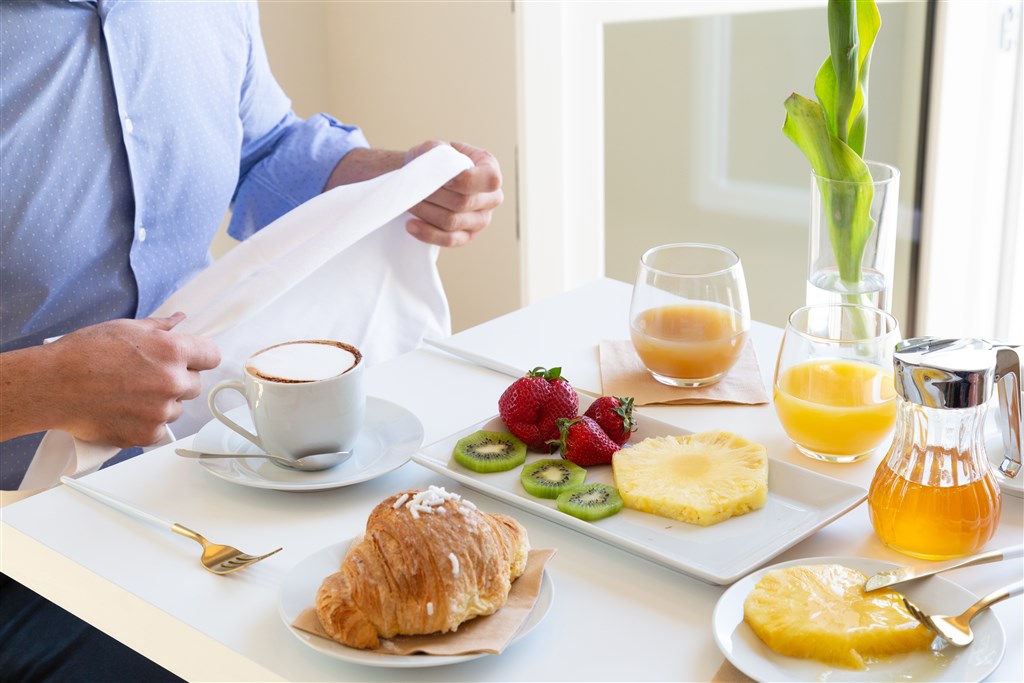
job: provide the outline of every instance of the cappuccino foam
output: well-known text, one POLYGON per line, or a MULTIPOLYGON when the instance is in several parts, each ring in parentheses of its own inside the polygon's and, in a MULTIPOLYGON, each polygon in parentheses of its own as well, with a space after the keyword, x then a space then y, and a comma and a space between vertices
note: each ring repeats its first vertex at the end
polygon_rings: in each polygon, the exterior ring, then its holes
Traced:
POLYGON ((359 360, 358 350, 336 342, 305 341, 281 344, 267 349, 250 358, 245 368, 252 374, 263 379, 282 382, 309 382, 327 379, 343 374, 355 366, 359 360))

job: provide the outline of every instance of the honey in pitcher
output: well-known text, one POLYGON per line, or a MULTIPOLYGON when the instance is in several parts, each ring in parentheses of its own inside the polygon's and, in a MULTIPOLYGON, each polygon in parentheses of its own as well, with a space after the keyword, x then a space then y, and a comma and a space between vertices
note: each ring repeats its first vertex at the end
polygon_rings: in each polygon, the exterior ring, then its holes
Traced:
POLYGON ((969 555, 981 549, 994 533, 1000 517, 1001 499, 997 483, 991 470, 972 472, 970 466, 964 467, 965 454, 952 451, 931 451, 926 453, 916 449, 914 453, 900 461, 911 468, 901 474, 894 471, 887 460, 880 463, 870 487, 868 501, 870 518, 876 532, 886 545, 905 554, 929 560, 949 559, 969 555), (946 476, 932 477, 925 470, 943 461, 947 463, 946 476))

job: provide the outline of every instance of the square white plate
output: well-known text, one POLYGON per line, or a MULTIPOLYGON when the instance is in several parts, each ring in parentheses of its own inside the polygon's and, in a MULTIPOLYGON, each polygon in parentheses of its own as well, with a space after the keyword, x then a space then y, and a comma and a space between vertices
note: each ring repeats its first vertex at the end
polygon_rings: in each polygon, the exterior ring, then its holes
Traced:
MULTIPOLYGON (((586 522, 558 511, 554 500, 535 498, 522 489, 519 479, 521 467, 505 472, 480 474, 461 466, 451 458, 457 440, 478 430, 507 431, 500 418, 496 416, 489 420, 478 423, 422 449, 411 457, 415 462, 485 494, 610 544, 712 584, 723 585, 732 583, 839 517, 866 499, 867 491, 860 487, 814 473, 786 463, 769 460, 768 502, 762 509, 707 527, 701 527, 629 509, 597 522, 586 522)), ((688 433, 675 426, 644 416, 627 446, 648 437, 688 433)), ((614 484, 610 464, 588 468, 588 480, 614 484)), ((530 451, 526 462, 559 455, 544 455, 530 451)), ((581 395, 580 412, 593 400, 581 395)))

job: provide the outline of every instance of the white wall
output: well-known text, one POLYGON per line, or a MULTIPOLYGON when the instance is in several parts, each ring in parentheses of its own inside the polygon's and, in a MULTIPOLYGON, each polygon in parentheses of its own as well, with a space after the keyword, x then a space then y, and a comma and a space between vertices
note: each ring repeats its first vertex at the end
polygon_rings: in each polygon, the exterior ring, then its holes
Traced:
MULTIPOLYGON (((809 163, 783 134, 784 100, 793 91, 814 99, 813 84, 818 68, 828 54, 826 11, 822 8, 612 24, 605 28, 606 270, 611 277, 632 280, 641 254, 650 247, 667 242, 695 241, 725 244, 739 253, 744 263, 753 317, 782 327, 791 311, 804 304, 811 192, 809 163), (718 185, 710 161, 720 156, 725 172, 718 185)), ((902 170, 893 314, 907 327, 910 257, 925 10, 924 4, 883 4, 883 27, 872 57, 870 88, 870 123, 865 157, 895 165, 902 170)))

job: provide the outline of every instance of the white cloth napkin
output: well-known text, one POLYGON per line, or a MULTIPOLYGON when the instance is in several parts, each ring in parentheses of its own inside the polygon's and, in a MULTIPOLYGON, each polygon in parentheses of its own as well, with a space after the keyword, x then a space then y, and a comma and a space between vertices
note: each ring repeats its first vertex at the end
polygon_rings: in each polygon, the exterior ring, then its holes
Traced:
MULTIPOLYGON (((162 317, 182 310, 188 316, 176 330, 215 338, 223 358, 219 368, 203 373, 203 394, 186 404, 185 413, 172 427, 179 436, 192 434, 211 418, 205 401, 208 388, 222 379, 241 377, 243 361, 253 352, 280 341, 315 338, 340 339, 360 348, 368 365, 416 348, 423 339, 450 335, 449 308, 436 267, 438 248, 416 240, 405 231, 406 211, 473 164, 470 159, 448 146, 439 146, 416 158, 402 168, 366 182, 337 187, 306 202, 234 248, 168 298, 153 315, 162 317)), ((94 470, 119 451, 115 448, 82 441, 53 429, 44 436, 16 497, 21 498, 57 484, 61 475, 80 475, 94 470)), ((4 492, 3 503, 13 502, 11 492, 4 492)))

